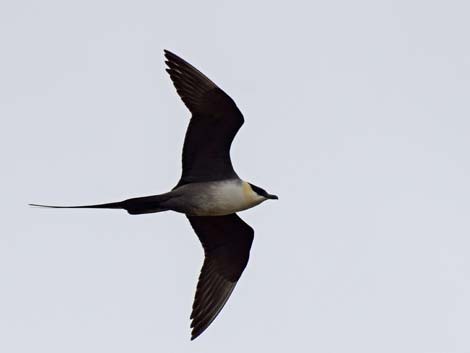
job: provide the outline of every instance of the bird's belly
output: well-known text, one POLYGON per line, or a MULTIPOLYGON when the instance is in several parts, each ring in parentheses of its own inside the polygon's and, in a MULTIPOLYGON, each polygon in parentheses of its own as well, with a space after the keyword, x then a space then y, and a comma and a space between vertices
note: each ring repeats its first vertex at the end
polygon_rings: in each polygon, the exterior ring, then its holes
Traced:
POLYGON ((241 182, 213 182, 206 185, 194 186, 198 189, 192 190, 190 200, 186 203, 187 207, 183 212, 189 215, 198 216, 219 216, 226 215, 241 211, 255 206, 261 202, 247 193, 241 182))
POLYGON ((190 212, 194 215, 199 216, 217 216, 226 215, 238 212, 255 206, 255 204, 252 204, 244 200, 234 197, 232 198, 225 198, 207 199, 200 203, 195 204, 193 208, 190 212))

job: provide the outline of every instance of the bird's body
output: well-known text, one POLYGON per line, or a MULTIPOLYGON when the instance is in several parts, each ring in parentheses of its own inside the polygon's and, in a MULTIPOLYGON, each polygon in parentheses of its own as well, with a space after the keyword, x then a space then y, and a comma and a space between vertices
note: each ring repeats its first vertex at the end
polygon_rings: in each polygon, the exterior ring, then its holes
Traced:
POLYGON ((230 179, 218 181, 194 183, 183 185, 175 189, 170 193, 175 195, 165 203, 169 209, 192 216, 222 216, 238 212, 255 206, 264 201, 263 197, 255 193, 248 182, 237 179, 230 179))
POLYGON ((198 70, 185 61, 169 51, 165 51, 167 70, 181 98, 192 114, 186 135, 183 150, 183 169, 181 178, 175 188, 165 194, 133 198, 118 202, 80 206, 56 206, 34 205, 36 206, 58 208, 91 208, 124 209, 130 214, 144 214, 168 211, 174 211, 185 214, 201 242, 205 252, 205 258, 199 279, 191 317, 192 339, 200 335, 213 321, 225 304, 247 264, 254 233, 253 229, 237 216, 237 212, 253 207, 268 199, 277 199, 276 195, 271 195, 261 188, 240 179, 233 168, 230 157, 230 147, 233 139, 244 121, 243 116, 231 98, 198 70))

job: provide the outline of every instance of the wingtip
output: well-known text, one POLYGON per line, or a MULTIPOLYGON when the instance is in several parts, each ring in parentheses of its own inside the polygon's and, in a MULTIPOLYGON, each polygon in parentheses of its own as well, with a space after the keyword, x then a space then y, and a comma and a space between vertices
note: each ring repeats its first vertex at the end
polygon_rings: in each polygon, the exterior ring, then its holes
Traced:
POLYGON ((162 51, 164 51, 164 55, 169 61, 171 57, 178 57, 178 56, 169 50, 165 49, 162 51))
POLYGON ((191 336, 190 340, 193 341, 201 335, 203 331, 201 331, 197 332, 196 330, 192 330, 191 335, 191 336))

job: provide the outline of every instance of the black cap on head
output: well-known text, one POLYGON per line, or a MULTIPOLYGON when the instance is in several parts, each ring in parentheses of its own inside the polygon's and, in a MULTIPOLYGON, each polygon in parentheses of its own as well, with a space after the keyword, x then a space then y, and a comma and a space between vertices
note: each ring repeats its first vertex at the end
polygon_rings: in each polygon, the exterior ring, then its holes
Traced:
POLYGON ((265 190, 257 186, 250 183, 249 184, 254 192, 255 192, 259 195, 264 197, 268 199, 278 199, 278 196, 267 193, 265 190))

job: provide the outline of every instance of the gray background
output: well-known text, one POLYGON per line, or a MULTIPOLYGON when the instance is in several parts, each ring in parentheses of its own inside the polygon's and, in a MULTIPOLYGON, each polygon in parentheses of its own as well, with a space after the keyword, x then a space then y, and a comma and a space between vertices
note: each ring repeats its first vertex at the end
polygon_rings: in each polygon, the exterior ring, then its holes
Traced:
POLYGON ((192 1, 72 1, 2 1, 0 12, 1 215, 0 258, 0 352, 8 352, 384 352, 470 352, 470 162, 469 157, 470 31, 468 1, 348 1, 310 2, 192 1), (257 230, 251 260, 228 305, 207 332, 194 342, 189 342, 189 315, 202 258, 201 247, 183 215, 169 213, 131 217, 120 211, 88 210, 48 210, 28 208, 26 203, 75 204, 112 201, 166 191, 175 184, 180 174, 180 151, 189 115, 164 71, 163 48, 175 51, 207 74, 234 98, 247 119, 232 148, 233 162, 242 177, 279 195, 281 199, 242 213, 242 217, 257 230))

